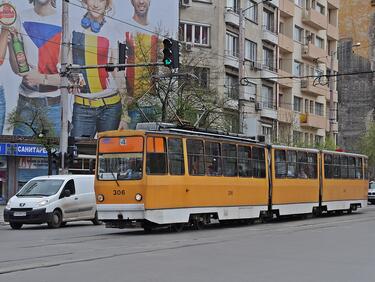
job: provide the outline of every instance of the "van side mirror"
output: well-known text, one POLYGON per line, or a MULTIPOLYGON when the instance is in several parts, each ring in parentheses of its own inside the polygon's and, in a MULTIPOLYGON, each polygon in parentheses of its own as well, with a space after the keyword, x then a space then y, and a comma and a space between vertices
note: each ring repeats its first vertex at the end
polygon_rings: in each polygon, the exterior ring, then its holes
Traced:
POLYGON ((70 197, 71 195, 71 193, 69 189, 65 189, 64 192, 64 197, 70 197))

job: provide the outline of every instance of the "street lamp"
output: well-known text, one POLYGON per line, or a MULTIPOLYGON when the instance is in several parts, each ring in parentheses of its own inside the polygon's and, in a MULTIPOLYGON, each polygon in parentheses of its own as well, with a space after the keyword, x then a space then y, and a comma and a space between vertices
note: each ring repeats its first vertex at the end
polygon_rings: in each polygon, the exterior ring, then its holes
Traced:
POLYGON ((245 45, 244 24, 244 14, 247 10, 252 8, 256 6, 261 3, 265 3, 273 0, 263 0, 248 7, 244 9, 243 10, 240 6, 239 9, 239 63, 239 74, 238 78, 239 84, 239 98, 238 102, 239 120, 239 125, 240 133, 244 133, 244 101, 245 99, 244 94, 244 90, 241 83, 242 80, 244 75, 244 64, 245 58, 244 49, 245 45))
MULTIPOLYGON (((328 77, 329 89, 330 93, 329 106, 329 135, 330 139, 336 143, 334 140, 334 135, 333 126, 336 120, 335 116, 334 101, 334 94, 333 75, 333 59, 336 54, 337 54, 337 50, 335 51, 331 51, 330 54, 330 74, 328 77)), ((361 44, 359 41, 351 46, 351 48, 359 47, 361 44)))

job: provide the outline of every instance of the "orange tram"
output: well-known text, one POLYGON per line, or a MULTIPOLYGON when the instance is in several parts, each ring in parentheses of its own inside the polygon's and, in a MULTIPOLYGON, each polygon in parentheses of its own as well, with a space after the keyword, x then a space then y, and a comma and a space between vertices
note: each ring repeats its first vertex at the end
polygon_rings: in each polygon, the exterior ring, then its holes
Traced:
POLYGON ((170 226, 179 231, 186 223, 199 228, 212 222, 226 222, 232 220, 250 221, 254 219, 288 215, 309 214, 319 215, 323 213, 344 211, 351 212, 367 206, 367 191, 368 187, 367 168, 367 157, 363 155, 339 152, 270 145, 263 144, 246 137, 156 126, 153 130, 131 130, 102 132, 98 137, 95 187, 99 219, 105 222, 107 227, 117 228, 142 227, 147 231, 160 226, 170 226))

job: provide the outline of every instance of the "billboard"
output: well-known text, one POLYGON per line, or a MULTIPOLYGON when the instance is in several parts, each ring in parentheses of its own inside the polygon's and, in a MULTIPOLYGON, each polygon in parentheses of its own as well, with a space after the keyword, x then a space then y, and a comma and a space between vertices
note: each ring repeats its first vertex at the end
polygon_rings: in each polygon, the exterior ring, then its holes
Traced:
MULTIPOLYGON (((8 113, 16 111, 23 120, 31 120, 37 111, 43 111, 45 118, 52 126, 54 135, 59 136, 61 124, 61 78, 59 72, 61 64, 62 29, 62 0, 16 0, 8 1, 0 1, 0 134, 25 136, 35 134, 27 124, 21 124, 11 127, 7 123, 8 113)), ((165 36, 176 38, 178 33, 179 0, 71 0, 68 5, 69 9, 68 21, 69 27, 69 63, 79 66, 118 63, 118 42, 126 43, 128 47, 127 56, 127 63, 134 64, 160 61, 160 43, 165 36)), ((69 118, 70 124, 69 135, 76 137, 94 137, 98 131, 114 130, 123 126, 122 121, 132 122, 129 117, 134 115, 123 111, 125 103, 132 97, 138 97, 150 90, 150 74, 153 69, 148 67, 130 68, 108 72, 103 68, 85 69, 69 75, 69 118)))

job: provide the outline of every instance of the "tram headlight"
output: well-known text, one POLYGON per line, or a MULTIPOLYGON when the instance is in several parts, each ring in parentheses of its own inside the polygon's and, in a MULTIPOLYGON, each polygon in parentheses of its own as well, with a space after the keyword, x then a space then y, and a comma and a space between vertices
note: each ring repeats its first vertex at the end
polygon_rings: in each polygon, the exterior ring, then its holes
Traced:
POLYGON ((97 197, 98 202, 103 202, 104 200, 104 195, 100 194, 98 194, 97 197))
POLYGON ((142 195, 139 193, 138 192, 135 196, 136 201, 141 201, 142 199, 142 195))

